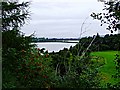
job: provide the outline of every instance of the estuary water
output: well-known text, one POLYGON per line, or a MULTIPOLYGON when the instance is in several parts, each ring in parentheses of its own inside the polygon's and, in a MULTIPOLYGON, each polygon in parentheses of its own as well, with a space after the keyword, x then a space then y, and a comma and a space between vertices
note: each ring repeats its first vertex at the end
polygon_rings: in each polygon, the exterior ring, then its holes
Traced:
POLYGON ((78 42, 74 43, 69 43, 55 42, 41 42, 39 43, 34 43, 36 44, 38 48, 46 48, 44 49, 49 51, 47 52, 54 52, 52 51, 57 52, 60 50, 65 49, 63 48, 68 48, 69 50, 70 46, 75 46, 77 43, 78 42))

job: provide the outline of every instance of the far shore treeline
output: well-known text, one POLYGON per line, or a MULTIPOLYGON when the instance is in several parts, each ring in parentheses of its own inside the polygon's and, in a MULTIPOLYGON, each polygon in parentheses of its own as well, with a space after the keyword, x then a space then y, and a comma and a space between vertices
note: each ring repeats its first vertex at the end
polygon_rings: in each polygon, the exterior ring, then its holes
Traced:
MULTIPOLYGON (((98 33, 96 37, 96 38, 91 47, 90 46, 92 52, 93 51, 97 51, 112 50, 119 50, 119 45, 120 47, 119 43, 120 43, 119 37, 120 39, 120 34, 107 34, 103 36, 100 36, 98 33)), ((70 40, 70 41, 74 40, 72 41, 78 41, 83 44, 82 47, 87 48, 90 43, 93 39, 95 35, 91 36, 85 37, 80 38, 82 39, 76 38, 44 38, 46 37, 40 38, 34 37, 32 38, 32 42, 36 43, 39 42, 66 42, 70 40)), ((72 43, 71 41, 70 43, 72 43)))
POLYGON ((43 37, 41 38, 33 37, 32 40, 32 42, 66 42, 70 40, 71 41, 79 41, 79 38, 47 38, 43 37))
MULTIPOLYGON (((45 88, 51 90, 55 88, 80 88, 84 90, 88 89, 107 88, 111 90, 115 90, 113 89, 119 90, 120 88, 120 55, 116 52, 120 51, 120 34, 112 34, 110 35, 108 34, 102 37, 98 34, 91 37, 84 37, 80 39, 78 43, 74 46, 69 48, 63 48, 65 49, 58 51, 60 52, 53 52, 49 53, 47 49, 41 48, 36 47, 36 44, 32 44, 34 35, 26 36, 20 31, 20 29, 25 23, 25 21, 29 19, 30 13, 28 10, 29 8, 30 2, 12 2, 8 0, 6 2, 2 2, 2 15, 0 18, 2 21, 2 49, 1 47, 2 55, 2 89, 11 88, 45 88), (102 51, 101 56, 97 56, 97 54, 101 51, 102 51), (110 70, 111 72, 107 72, 104 70, 110 70), (108 51, 106 55, 102 52, 105 52, 108 51), (110 81, 110 77, 111 79, 113 81, 110 81), (115 53, 112 52, 115 51, 115 53), (90 55, 93 54, 95 55, 90 55), (106 81, 108 82, 103 82, 106 81)), ((105 10, 110 12, 108 13, 110 14, 104 13, 97 14, 93 13, 91 16, 94 18, 102 21, 101 23, 103 24, 103 22, 108 24, 108 28, 111 32, 115 31, 120 30, 120 24, 117 23, 120 19, 120 1, 116 1, 104 3, 106 7, 105 6, 105 10), (107 20, 109 22, 106 22, 106 18, 107 20), (115 20, 112 19, 114 18, 115 20)))
MULTIPOLYGON (((99 51, 114 50, 120 50, 120 46, 119 48, 120 44, 120 34, 109 34, 111 35, 107 34, 104 36, 100 36, 98 33, 97 35, 89 50, 92 51, 99 51)), ((88 47, 91 41, 93 40, 94 36, 92 37, 87 37, 81 38, 79 42, 82 43, 82 47, 84 47, 84 49, 88 47)))

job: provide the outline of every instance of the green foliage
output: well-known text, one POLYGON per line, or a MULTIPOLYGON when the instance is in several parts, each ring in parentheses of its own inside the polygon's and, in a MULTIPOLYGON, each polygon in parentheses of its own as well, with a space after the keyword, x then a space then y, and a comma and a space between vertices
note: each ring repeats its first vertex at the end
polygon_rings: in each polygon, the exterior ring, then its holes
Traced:
MULTIPOLYGON (((17 66, 16 61, 14 61, 18 58, 22 58, 21 55, 21 53, 18 53, 23 50, 27 50, 34 46, 34 45, 29 44, 31 43, 31 36, 29 37, 27 37, 22 34, 19 34, 21 33, 17 30, 12 30, 10 31, 6 31, 2 32, 2 54, 3 62, 2 60, 3 66, 3 68, 6 67, 10 68, 9 65, 10 67, 12 63, 13 65, 17 66)), ((11 67, 12 70, 13 69, 17 67, 11 67)))
POLYGON ((2 29, 3 27, 2 32, 2 48, 3 60, 3 64, 5 68, 7 65, 10 66, 12 62, 15 63, 16 58, 21 58, 19 54, 19 51, 23 50, 22 49, 26 50, 30 48, 31 47, 33 46, 31 44, 30 46, 32 36, 27 37, 22 34, 24 33, 22 33, 18 30, 18 26, 19 27, 24 24, 25 18, 26 20, 29 14, 27 9, 25 8, 28 8, 28 2, 20 4, 17 2, 13 2, 5 1, 7 2, 2 2, 2 29), (9 65, 7 64, 10 63, 9 65))
POLYGON ((95 74, 97 73, 94 71, 92 72, 88 71, 90 72, 87 71, 81 74, 82 75, 77 75, 79 74, 75 72, 77 71, 72 70, 71 71, 66 73, 67 74, 62 77, 60 76, 56 76, 57 78, 55 81, 54 86, 52 87, 63 88, 85 88, 83 89, 88 88, 97 88, 99 83, 97 83, 99 79, 98 80, 98 75, 95 74), (97 76, 95 77, 93 78, 94 74, 95 75, 97 76))
POLYGON ((113 89, 120 89, 120 55, 119 51, 116 55, 115 61, 116 65, 116 70, 118 71, 114 74, 116 75, 112 75, 114 76, 112 77, 118 80, 118 82, 114 84, 110 83, 108 83, 108 88, 113 89))
POLYGON ((29 37, 26 36, 18 30, 12 30, 10 31, 6 31, 2 32, 2 39, 3 49, 16 48, 16 50, 20 51, 20 50, 24 49, 25 50, 29 49, 32 45, 29 44, 32 42, 32 38, 31 40, 32 36, 27 36, 29 37))
POLYGON ((40 50, 31 49, 31 50, 26 51, 22 50, 23 55, 21 56, 24 58, 20 59, 19 58, 15 61, 18 62, 18 65, 16 69, 15 70, 17 79, 18 79, 21 84, 25 87, 45 87, 45 84, 50 83, 49 80, 49 76, 52 71, 52 68, 50 66, 51 62, 51 58, 48 55, 48 53, 41 53, 40 50), (27 51, 27 55, 24 55, 24 53, 26 53, 27 51))
POLYGON ((105 23, 108 24, 108 26, 109 27, 105 28, 111 31, 112 34, 114 30, 115 31, 116 31, 120 29, 120 22, 119 24, 120 18, 120 1, 119 0, 116 0, 112 1, 108 1, 104 2, 105 6, 103 10, 105 10, 105 12, 104 13, 100 13, 96 14, 97 13, 92 13, 91 16, 95 19, 97 19, 101 21, 101 27, 102 25, 103 24, 105 23))
POLYGON ((26 19, 27 19, 29 14, 27 10, 29 4, 28 3, 28 2, 20 4, 17 2, 11 2, 5 1, 7 2, 2 2, 2 18, 1 16, 2 20, 2 45, 3 43, 2 48, 2 66, 4 67, 2 67, 4 79, 3 77, 3 88, 9 88, 16 87, 16 82, 17 84, 16 80, 17 80, 15 76, 15 69, 19 64, 19 63, 15 61, 19 58, 19 59, 23 58, 21 56, 20 50, 21 52, 22 49, 27 50, 34 46, 30 44, 31 42, 31 38, 32 36, 27 37, 22 34, 24 33, 21 33, 18 29, 20 26, 24 24, 25 20, 26 19), (9 74, 11 75, 8 75, 9 74))
POLYGON ((25 22, 25 19, 28 19, 29 14, 28 10, 29 2, 24 2, 20 4, 21 3, 15 2, 11 2, 5 1, 7 2, 2 2, 2 26, 3 30, 2 28, 3 32, 5 29, 5 31, 10 30, 12 30, 22 26, 25 22))
POLYGON ((57 82, 55 79, 55 82, 53 86, 54 87, 58 87, 75 88, 95 88, 99 87, 99 83, 100 77, 99 77, 97 69, 99 66, 97 67, 93 64, 91 62, 91 57, 90 59, 89 54, 86 54, 86 55, 82 57, 82 53, 79 57, 76 53, 76 56, 73 51, 75 50, 73 49, 76 49, 71 47, 69 50, 67 49, 60 50, 60 51, 56 53, 52 53, 50 54, 53 60, 52 59, 52 63, 54 67, 55 71, 56 69, 56 74, 57 82))
MULTIPOLYGON (((118 81, 118 77, 117 78, 112 76, 116 76, 115 75, 116 72, 117 74, 118 75, 116 68, 116 63, 115 65, 114 60, 116 56, 115 57, 116 53, 119 53, 116 51, 103 51, 99 52, 92 52, 91 55, 93 55, 95 57, 102 57, 98 59, 101 59, 98 61, 102 61, 102 59, 104 59, 104 63, 106 63, 99 68, 99 73, 102 75, 100 75, 102 78, 101 83, 101 87, 106 88, 110 87, 106 84, 110 83, 108 84, 111 85, 111 86, 117 84, 119 80, 118 81)), ((100 62, 99 63, 100 65, 100 62)))
MULTIPOLYGON (((99 51, 114 50, 119 50, 120 46, 119 48, 120 44, 119 46, 120 42, 120 34, 116 34, 112 35, 111 33, 111 35, 107 34, 103 37, 101 37, 98 33, 93 43, 89 49, 88 51, 99 51)), ((84 51, 89 45, 93 38, 94 37, 85 37, 80 39, 80 43, 81 43, 83 44, 79 44, 80 50, 80 52, 84 51)), ((72 52, 76 55, 78 51, 77 52, 78 47, 78 43, 77 45, 73 47, 74 49, 71 48, 71 52, 72 52)))
MULTIPOLYGON (((98 88, 99 86, 100 77, 98 73, 98 69, 101 64, 95 65, 93 63, 90 56, 90 51, 86 52, 84 56, 83 53, 82 53, 90 43, 93 38, 89 36, 87 40, 86 38, 80 40, 80 43, 76 45, 76 46, 69 49, 63 48, 65 49, 60 51, 56 53, 47 54, 49 53, 43 49, 35 48, 32 44, 31 46, 32 36, 27 37, 22 33, 18 30, 25 22, 25 19, 27 19, 29 15, 29 13, 27 10, 29 4, 28 2, 19 4, 18 2, 3 2, 2 7, 3 5, 3 11, 2 9, 3 17, 2 15, 3 23, 3 32, 2 30, 3 36, 2 35, 3 41, 3 46, 2 50, 3 54, 3 88, 48 88, 53 87, 53 88, 57 87, 80 88, 98 88), (84 43, 82 45, 82 42, 86 42, 84 43)), ((96 41, 94 45, 99 45, 99 42, 101 42, 101 39, 98 34, 97 38, 100 41, 96 41)), ((97 49, 96 49, 94 50, 99 50, 97 49)))
POLYGON ((3 82, 2 87, 4 88, 16 88, 17 84, 18 86, 19 84, 13 73, 12 74, 9 70, 5 70, 3 69, 4 70, 2 74, 3 74, 2 79, 3 77, 2 82, 3 82))
MULTIPOLYGON (((17 58, 17 57, 12 59, 12 62, 6 61, 8 65, 9 62, 9 65, 8 66, 4 66, 3 69, 4 70, 3 73, 4 78, 3 79, 3 88, 13 88, 13 86, 18 88, 23 87, 25 88, 36 87, 38 88, 45 87, 48 85, 50 85, 51 81, 52 72, 53 72, 51 64, 51 58, 50 58, 48 53, 46 52, 41 53, 41 51, 42 50, 38 49, 32 48, 34 49, 30 49, 26 51, 24 50, 18 52, 21 57, 17 58), (16 81, 19 84, 15 84, 16 81), (9 76, 7 73, 7 72, 10 74, 9 76), (12 77, 11 76, 12 73, 13 76, 12 77), (11 78, 10 78, 8 77, 11 77, 11 78), (13 81, 12 79, 13 77, 13 81)), ((9 56, 15 56, 14 53, 17 54, 15 49, 13 50, 11 50, 11 55, 9 56)), ((11 60, 11 59, 12 58, 8 59, 11 60)))

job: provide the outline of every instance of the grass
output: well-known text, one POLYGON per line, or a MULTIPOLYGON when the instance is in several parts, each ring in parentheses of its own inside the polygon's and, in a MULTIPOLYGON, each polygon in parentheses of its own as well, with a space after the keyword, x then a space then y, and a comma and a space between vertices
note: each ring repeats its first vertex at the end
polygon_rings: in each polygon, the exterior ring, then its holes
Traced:
POLYGON ((116 79, 112 78, 112 74, 113 76, 116 72, 115 64, 114 59, 115 61, 115 55, 119 52, 117 51, 103 51, 99 52, 92 52, 91 54, 94 58, 96 56, 104 58, 104 62, 105 64, 100 67, 99 70, 100 73, 102 78, 101 85, 104 87, 106 87, 106 84, 109 83, 115 84, 117 81, 116 79))

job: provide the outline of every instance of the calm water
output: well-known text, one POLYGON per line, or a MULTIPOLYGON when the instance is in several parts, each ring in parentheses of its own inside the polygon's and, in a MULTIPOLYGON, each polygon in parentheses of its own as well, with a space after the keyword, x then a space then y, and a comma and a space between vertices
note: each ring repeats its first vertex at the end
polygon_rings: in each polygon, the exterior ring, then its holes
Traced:
POLYGON ((45 48, 45 49, 49 51, 47 52, 53 52, 51 51, 58 52, 60 50, 64 49, 65 48, 69 48, 70 46, 74 46, 78 43, 66 43, 52 42, 46 42, 42 43, 34 43, 37 44, 38 48, 45 48))

